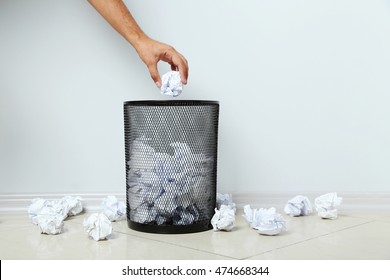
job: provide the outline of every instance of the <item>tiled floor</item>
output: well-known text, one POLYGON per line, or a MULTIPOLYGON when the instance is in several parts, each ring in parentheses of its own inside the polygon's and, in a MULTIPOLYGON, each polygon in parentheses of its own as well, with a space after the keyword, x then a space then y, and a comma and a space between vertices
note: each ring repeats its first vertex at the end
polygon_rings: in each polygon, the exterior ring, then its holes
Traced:
POLYGON ((390 260, 390 212, 381 211, 369 212, 363 212, 343 211, 336 220, 324 220, 315 215, 303 217, 291 217, 284 215, 287 222, 287 231, 278 236, 262 236, 248 226, 239 211, 236 216, 237 226, 232 232, 217 232, 211 231, 189 234, 176 234, 172 235, 152 234, 134 231, 128 228, 126 221, 113 222, 114 231, 108 240, 96 242, 88 238, 82 224, 88 213, 69 218, 65 222, 65 231, 58 235, 49 235, 41 234, 37 226, 31 224, 27 214, 0 214, 0 259, 102 259, 238 259, 261 259, 282 260, 293 259, 336 260, 343 259, 390 260))

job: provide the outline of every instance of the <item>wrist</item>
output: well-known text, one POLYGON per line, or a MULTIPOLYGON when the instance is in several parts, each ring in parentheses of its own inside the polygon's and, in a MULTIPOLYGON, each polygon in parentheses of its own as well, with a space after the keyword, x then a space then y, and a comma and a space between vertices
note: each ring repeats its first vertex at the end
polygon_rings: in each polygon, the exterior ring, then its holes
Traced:
POLYGON ((141 31, 136 32, 132 32, 127 38, 128 42, 132 45, 137 52, 139 52, 140 49, 142 49, 142 47, 149 38, 147 35, 140 30, 141 31))

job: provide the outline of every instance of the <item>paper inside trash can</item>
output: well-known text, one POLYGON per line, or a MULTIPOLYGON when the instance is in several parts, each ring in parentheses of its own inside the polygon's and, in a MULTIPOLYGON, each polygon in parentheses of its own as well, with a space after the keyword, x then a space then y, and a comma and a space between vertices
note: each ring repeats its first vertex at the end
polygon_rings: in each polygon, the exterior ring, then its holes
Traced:
POLYGON ((211 172, 213 159, 201 153, 194 154, 186 143, 174 142, 169 145, 173 150, 173 154, 158 152, 149 144, 149 139, 143 137, 133 141, 130 151, 130 159, 128 162, 128 188, 130 212, 130 219, 136 223, 163 225, 189 225, 194 223, 208 215, 208 207, 205 202, 210 203, 212 196, 212 189, 211 182, 209 177, 211 172))

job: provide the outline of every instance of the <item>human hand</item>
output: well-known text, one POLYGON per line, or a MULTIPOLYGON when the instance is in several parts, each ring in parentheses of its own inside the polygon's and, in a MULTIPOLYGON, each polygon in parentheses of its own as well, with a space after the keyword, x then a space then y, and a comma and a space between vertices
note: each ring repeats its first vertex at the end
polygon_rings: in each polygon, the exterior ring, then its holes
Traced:
POLYGON ((161 78, 157 68, 157 62, 162 61, 169 63, 171 66, 171 70, 179 71, 181 79, 181 81, 184 85, 187 84, 188 74, 189 70, 187 61, 184 56, 175 50, 172 46, 159 42, 148 37, 146 37, 137 41, 134 45, 137 52, 142 60, 146 65, 150 73, 151 77, 159 89, 161 86, 161 78))

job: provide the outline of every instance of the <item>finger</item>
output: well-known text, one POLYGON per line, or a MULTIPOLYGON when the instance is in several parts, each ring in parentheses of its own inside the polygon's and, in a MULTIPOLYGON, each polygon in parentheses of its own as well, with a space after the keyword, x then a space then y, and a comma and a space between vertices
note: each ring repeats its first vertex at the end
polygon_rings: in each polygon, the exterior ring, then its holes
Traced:
POLYGON ((170 64, 172 70, 177 71, 177 69, 180 73, 181 81, 183 84, 187 84, 188 74, 188 63, 184 56, 179 53, 175 49, 171 48, 168 52, 164 53, 164 56, 160 58, 162 60, 170 64))
POLYGON ((189 68, 188 70, 188 65, 183 61, 181 61, 177 66, 177 67, 179 70, 180 75, 182 83, 185 84, 187 84, 188 76, 189 68))
POLYGON ((148 69, 150 73, 150 75, 153 80, 158 88, 161 88, 161 79, 157 68, 157 64, 153 64, 148 66, 148 69))
POLYGON ((172 56, 172 61, 170 62, 172 71, 174 68, 180 72, 180 74, 181 80, 183 84, 187 84, 188 74, 188 63, 184 57, 179 54, 172 56))

